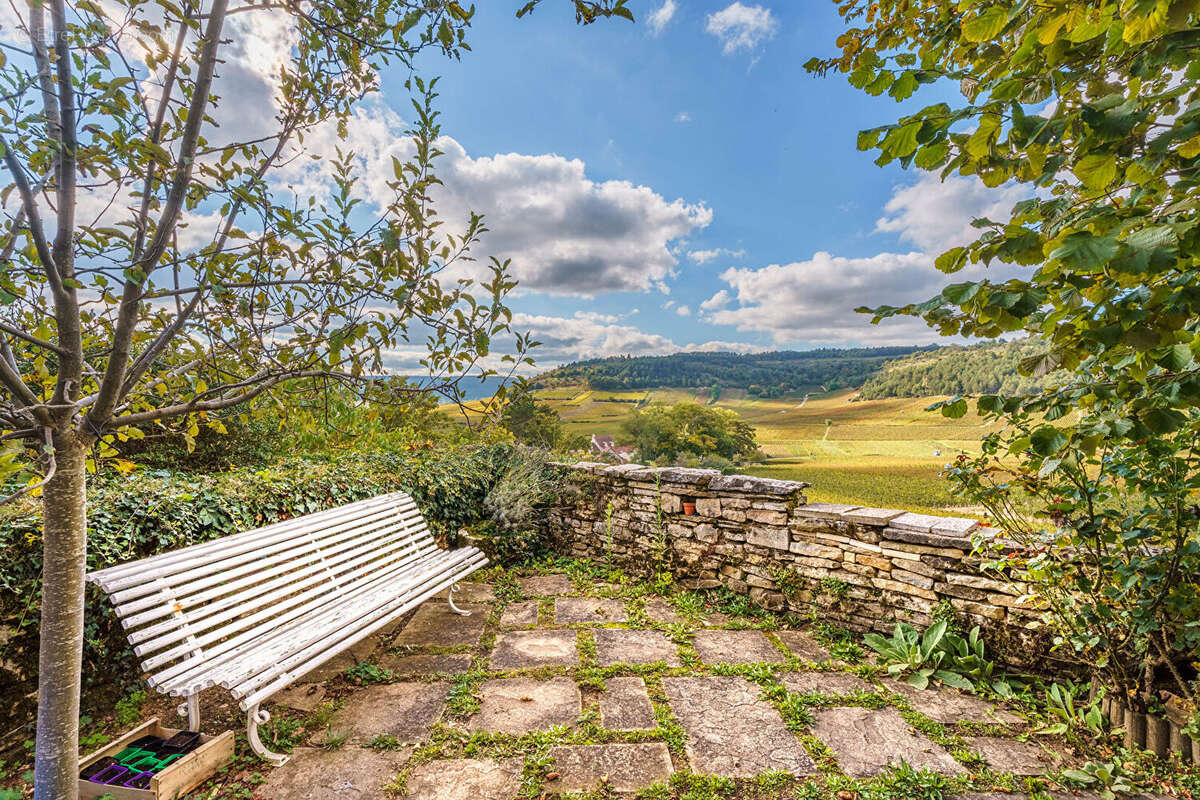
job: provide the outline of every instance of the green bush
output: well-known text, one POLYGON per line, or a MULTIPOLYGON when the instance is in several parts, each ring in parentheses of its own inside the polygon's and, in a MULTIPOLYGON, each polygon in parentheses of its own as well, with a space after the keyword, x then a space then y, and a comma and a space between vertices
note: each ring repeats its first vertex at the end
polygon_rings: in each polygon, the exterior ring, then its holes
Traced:
MULTIPOLYGON (((150 470, 123 477, 94 480, 89 495, 88 567, 95 569, 160 553, 398 489, 411 493, 437 535, 455 542, 458 528, 479 523, 486 515, 484 501, 498 477, 507 470, 512 446, 498 444, 455 448, 420 447, 400 452, 340 455, 336 458, 280 460, 266 469, 207 474, 150 470)), ((0 550, 7 556, 0 565, 0 625, 13 632, 0 651, 0 714, 17 711, 13 705, 31 691, 36 679, 38 601, 41 564, 40 515, 35 501, 0 509, 0 550)), ((85 689, 103 685, 118 688, 140 674, 109 601, 96 589, 89 589, 85 628, 84 667, 85 689)))

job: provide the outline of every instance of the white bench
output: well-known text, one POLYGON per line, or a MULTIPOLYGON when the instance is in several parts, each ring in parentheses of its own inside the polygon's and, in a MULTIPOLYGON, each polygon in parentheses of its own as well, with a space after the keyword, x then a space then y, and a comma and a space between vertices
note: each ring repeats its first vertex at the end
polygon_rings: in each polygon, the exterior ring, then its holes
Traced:
POLYGON ((256 729, 270 718, 259 704, 329 659, 381 629, 428 598, 449 587, 450 607, 459 614, 468 614, 453 604, 452 593, 457 581, 488 564, 484 554, 472 546, 450 551, 438 549, 421 513, 407 494, 396 492, 87 574, 110 597, 152 687, 161 693, 186 699, 179 709, 192 731, 200 729, 198 692, 215 685, 227 689, 247 714, 247 734, 253 751, 277 766, 288 758, 265 748, 256 729))

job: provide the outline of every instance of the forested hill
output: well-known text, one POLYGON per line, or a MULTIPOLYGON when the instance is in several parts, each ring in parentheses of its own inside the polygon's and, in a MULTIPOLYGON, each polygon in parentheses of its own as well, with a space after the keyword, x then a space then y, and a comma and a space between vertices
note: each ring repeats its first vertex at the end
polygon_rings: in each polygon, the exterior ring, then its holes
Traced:
POLYGON ((1046 350, 1045 346, 1034 340, 1027 339, 1022 341, 990 343, 968 346, 951 346, 913 354, 889 362, 868 378, 859 392, 862 399, 874 399, 890 397, 916 397, 963 394, 1010 394, 1023 393, 1042 387, 1049 378, 1031 378, 1018 375, 1018 361, 1046 350))
POLYGON ((624 356, 576 362, 552 370, 537 377, 532 383, 535 388, 585 384, 593 390, 634 390, 661 387, 714 387, 744 388, 753 395, 772 397, 802 391, 858 387, 890 360, 930 351, 931 347, 880 347, 874 348, 785 351, 751 354, 721 353, 680 353, 664 356, 624 356))

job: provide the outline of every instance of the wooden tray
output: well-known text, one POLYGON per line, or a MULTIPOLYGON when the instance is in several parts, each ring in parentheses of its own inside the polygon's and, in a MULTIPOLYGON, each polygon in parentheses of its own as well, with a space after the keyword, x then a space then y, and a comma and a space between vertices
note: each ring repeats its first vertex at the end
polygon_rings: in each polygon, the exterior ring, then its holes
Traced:
MULTIPOLYGON (((200 746, 168 766, 152 778, 149 789, 136 789, 119 786, 103 785, 80 779, 78 783, 78 800, 93 800, 107 796, 117 800, 176 800, 211 776, 234 754, 234 732, 227 731, 217 736, 202 735, 200 746)), ((81 760, 79 766, 80 770, 105 756, 112 756, 124 749, 131 742, 148 734, 168 738, 180 731, 160 725, 157 718, 153 718, 81 760)))

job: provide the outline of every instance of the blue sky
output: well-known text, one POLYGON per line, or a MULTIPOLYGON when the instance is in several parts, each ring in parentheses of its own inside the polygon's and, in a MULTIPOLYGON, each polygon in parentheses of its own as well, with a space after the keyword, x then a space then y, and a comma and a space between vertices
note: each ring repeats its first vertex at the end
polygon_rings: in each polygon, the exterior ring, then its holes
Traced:
MULTIPOLYGON (((931 264, 938 252, 972 237, 971 217, 1003 215, 1020 195, 1015 188, 987 189, 972 178, 926 176, 873 165, 873 156, 854 149, 858 130, 896 120, 906 107, 853 90, 841 75, 812 77, 802 67, 811 56, 832 56, 842 23, 828 0, 630 0, 637 23, 614 20, 578 27, 569 0, 545 0, 527 19, 515 19, 518 0, 481 2, 467 38, 473 50, 457 62, 426 52, 417 66, 425 76, 439 75, 442 138, 436 206, 452 232, 474 211, 484 214, 490 230, 474 255, 510 259, 519 288, 510 299, 514 327, 545 343, 535 353, 540 368, 589 357, 698 350, 755 350, 932 342, 939 338, 919 320, 901 320, 874 327, 854 307, 925 300, 947 281, 931 264)), ((381 209, 393 200, 391 161, 413 154, 404 119, 411 111, 402 70, 382 73, 379 92, 360 104, 340 141, 331 124, 309 132, 302 147, 315 158, 289 158, 273 180, 302 197, 328 193, 333 148, 357 154, 363 199, 381 209)), ((230 41, 214 89, 224 100, 215 112, 224 141, 249 141, 273 129, 278 71, 292 53, 294 32, 265 11, 230 18, 230 41)), ((409 372, 424 350, 418 340, 388 355, 391 368, 409 372)), ((184 247, 202 245, 211 220, 197 211, 181 242, 184 247)), ((910 104, 957 99, 957 86, 931 86, 910 104)), ((472 276, 470 264, 448 271, 449 277, 472 276)))
MULTIPOLYGON (((462 147, 448 158, 467 167, 450 169, 451 210, 467 206, 485 214, 494 228, 482 251, 511 259, 522 289, 511 303, 521 324, 546 342, 538 361, 548 364, 589 356, 667 352, 688 347, 712 349, 804 348, 935 341, 937 335, 915 320, 872 327, 854 306, 927 298, 945 279, 932 266, 933 255, 967 237, 970 217, 1010 206, 1014 196, 959 177, 948 182, 876 164, 854 146, 858 130, 895 120, 905 107, 852 89, 841 75, 817 78, 802 68, 808 57, 832 55, 842 24, 832 2, 643 1, 631 3, 639 22, 610 21, 578 28, 566 1, 546 0, 532 16, 517 21, 510 2, 480 4, 468 39, 474 51, 457 64, 427 60, 423 67, 440 75, 443 131, 462 147), (546 176, 568 162, 576 168, 571 175, 546 176)), ((956 87, 934 86, 910 103, 947 100, 956 87)), ((403 76, 385 76, 384 95, 390 103, 403 76)))

